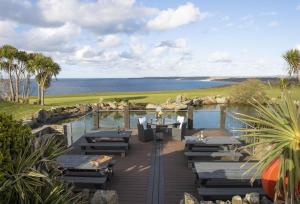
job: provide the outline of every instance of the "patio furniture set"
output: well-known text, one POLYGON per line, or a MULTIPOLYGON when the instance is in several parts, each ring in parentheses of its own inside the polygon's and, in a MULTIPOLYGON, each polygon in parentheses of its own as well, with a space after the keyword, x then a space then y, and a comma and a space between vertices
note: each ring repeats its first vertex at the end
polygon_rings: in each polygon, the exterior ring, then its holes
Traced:
POLYGON ((130 145, 129 140, 131 136, 132 131, 103 131, 95 130, 83 135, 83 137, 85 141, 81 143, 80 142, 81 152, 84 154, 101 154, 106 153, 113 154, 117 153, 121 154, 122 157, 125 157, 130 145))
POLYGON ((239 141, 233 137, 225 136, 212 136, 208 137, 198 136, 185 136, 185 150, 184 154, 187 158, 189 168, 191 168, 196 178, 196 185, 199 196, 203 199, 213 197, 214 199, 228 197, 228 198, 234 195, 244 195, 251 192, 256 192, 263 196, 264 194, 259 177, 252 185, 250 181, 257 169, 248 170, 253 166, 254 162, 249 162, 247 163, 239 161, 243 154, 237 151, 237 147, 241 145, 240 141, 239 141), (221 158, 226 156, 226 160, 216 160, 217 158, 221 158))
POLYGON ((172 139, 181 141, 182 140, 185 132, 187 123, 185 122, 185 118, 182 116, 177 116, 176 120, 170 120, 159 118, 161 119, 151 119, 147 120, 146 117, 139 118, 137 124, 139 141, 146 142, 154 140, 163 140, 164 136, 169 135, 171 134, 172 138, 172 139))
POLYGON ((81 149, 81 155, 63 155, 57 158, 59 164, 62 171, 61 179, 67 183, 73 184, 76 188, 74 189, 75 191, 79 190, 83 188, 96 189, 100 189, 105 188, 107 181, 109 181, 113 174, 113 167, 115 163, 112 156, 108 156, 108 154, 115 154, 120 153, 124 158, 130 146, 131 131, 103 130, 94 130, 82 136, 82 141, 79 145, 81 149))

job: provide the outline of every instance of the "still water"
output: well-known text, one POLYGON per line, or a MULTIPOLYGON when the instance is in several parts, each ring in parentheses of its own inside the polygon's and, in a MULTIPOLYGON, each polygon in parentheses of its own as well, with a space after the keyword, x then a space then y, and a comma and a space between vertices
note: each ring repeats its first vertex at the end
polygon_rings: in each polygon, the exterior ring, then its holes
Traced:
MULTIPOLYGON (((195 109, 193 113, 193 127, 198 129, 199 128, 220 128, 220 106, 216 105, 217 106, 203 106, 195 109)), ((253 112, 250 106, 227 106, 226 109, 226 114, 225 125, 226 129, 230 131, 234 136, 238 136, 238 133, 234 130, 237 128, 243 127, 243 124, 232 116, 233 113, 237 112, 249 114, 253 112)), ((82 118, 69 124, 68 128, 68 133, 71 133, 72 137, 72 142, 74 142, 79 138, 86 132, 93 128, 93 122, 92 113, 82 118)), ((116 111, 112 112, 106 111, 99 113, 100 120, 99 124, 101 128, 124 128, 124 113, 121 111, 116 111)), ((138 119, 140 117, 145 117, 149 120, 155 118, 155 111, 130 111, 130 128, 136 128, 138 119)), ((177 112, 171 111, 169 112, 164 112, 163 118, 167 121, 175 121, 178 115, 184 116, 187 121, 187 111, 179 111, 177 112)), ((68 139, 71 140, 71 138, 68 139)))

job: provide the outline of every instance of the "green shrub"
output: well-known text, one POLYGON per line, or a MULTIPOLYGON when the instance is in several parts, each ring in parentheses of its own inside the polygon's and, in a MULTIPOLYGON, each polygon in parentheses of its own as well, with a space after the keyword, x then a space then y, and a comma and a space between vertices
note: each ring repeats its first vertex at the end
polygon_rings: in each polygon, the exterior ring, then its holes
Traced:
POLYGON ((249 80, 247 80, 238 84, 233 86, 231 93, 232 98, 239 103, 248 103, 252 101, 254 99, 260 102, 261 102, 265 99, 266 95, 265 90, 266 87, 264 83, 259 80, 253 79, 249 80))
POLYGON ((4 166, 9 162, 11 162, 18 154, 21 151, 27 146, 29 141, 32 137, 31 130, 29 127, 22 125, 21 121, 16 121, 11 118, 13 117, 3 113, 0 113, 0 166, 5 168, 4 166))
POLYGON ((62 204, 66 204, 77 203, 79 197, 73 195, 71 191, 66 185, 62 183, 59 177, 61 173, 58 163, 55 161, 56 157, 66 153, 66 147, 54 137, 48 138, 41 137, 36 139, 31 133, 31 129, 20 122, 12 119, 12 117, 2 113, 0 113, 0 194, 0 203, 10 203, 14 204, 21 203, 49 204, 53 203, 62 204))

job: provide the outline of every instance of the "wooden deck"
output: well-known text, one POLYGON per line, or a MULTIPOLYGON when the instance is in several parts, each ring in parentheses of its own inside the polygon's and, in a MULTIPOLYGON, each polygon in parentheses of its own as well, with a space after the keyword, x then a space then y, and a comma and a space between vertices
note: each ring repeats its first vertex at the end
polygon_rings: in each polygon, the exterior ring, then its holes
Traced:
MULTIPOLYGON (((115 156, 116 164, 114 167, 114 174, 111 180, 108 184, 107 189, 117 190, 120 204, 176 204, 182 199, 184 191, 197 196, 197 190, 194 181, 194 176, 191 169, 187 169, 187 162, 184 153, 184 142, 173 140, 169 137, 159 144, 155 144, 155 142, 142 143, 137 140, 136 130, 134 130, 130 142, 130 148, 126 157, 122 158, 118 156, 115 156)), ((209 130, 205 130, 204 134, 208 136, 218 136, 228 134, 226 131, 219 129, 213 129, 209 130)), ((186 135, 192 135, 198 132, 197 130, 186 132, 186 135)), ((70 153, 78 153, 78 148, 75 144, 74 150, 70 153)))

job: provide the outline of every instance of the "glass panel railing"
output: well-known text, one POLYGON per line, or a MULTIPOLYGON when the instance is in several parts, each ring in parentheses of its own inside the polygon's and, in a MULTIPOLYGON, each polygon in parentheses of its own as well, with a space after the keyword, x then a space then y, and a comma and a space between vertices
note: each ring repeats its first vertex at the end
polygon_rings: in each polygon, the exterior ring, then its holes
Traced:
MULTIPOLYGON (((156 117, 156 112, 154 111, 144 110, 146 111, 137 110, 133 110, 135 111, 130 111, 130 128, 137 128, 138 118, 145 117, 146 117, 147 121, 149 121, 152 119, 154 120, 156 117)), ((187 121, 187 111, 168 111, 164 110, 163 113, 162 118, 163 118, 165 122, 175 122, 177 118, 177 116, 184 116, 187 121)))
POLYGON ((117 128, 124 128, 124 111, 100 111, 99 114, 99 127, 102 128, 112 129, 117 128))

